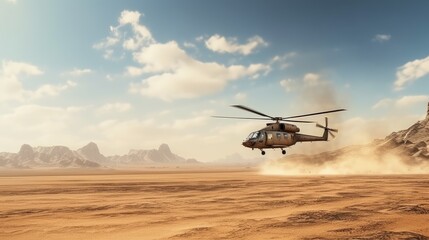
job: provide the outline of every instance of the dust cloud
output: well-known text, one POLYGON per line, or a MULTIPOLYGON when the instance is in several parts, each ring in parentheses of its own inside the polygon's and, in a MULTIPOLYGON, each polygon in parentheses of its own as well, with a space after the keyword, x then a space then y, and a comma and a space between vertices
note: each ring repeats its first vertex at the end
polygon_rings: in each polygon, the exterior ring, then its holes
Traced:
POLYGON ((298 155, 287 157, 281 159, 268 161, 261 165, 260 169, 260 173, 264 175, 352 175, 366 175, 389 174, 423 174, 429 172, 429 162, 423 160, 419 162, 406 160, 407 159, 394 153, 384 153, 376 151, 373 148, 363 147, 360 149, 356 149, 350 152, 338 153, 339 150, 331 156, 323 154, 313 155, 298 155))

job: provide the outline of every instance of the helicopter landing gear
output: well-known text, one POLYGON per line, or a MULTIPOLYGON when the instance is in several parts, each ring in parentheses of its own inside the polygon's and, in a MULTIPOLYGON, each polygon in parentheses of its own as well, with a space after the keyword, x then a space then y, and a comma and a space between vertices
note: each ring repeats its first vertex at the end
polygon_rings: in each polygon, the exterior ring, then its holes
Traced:
POLYGON ((282 154, 285 155, 286 154, 286 150, 283 150, 282 148, 282 154))
POLYGON ((261 154, 264 155, 265 155, 265 151, 263 150, 261 150, 261 154))

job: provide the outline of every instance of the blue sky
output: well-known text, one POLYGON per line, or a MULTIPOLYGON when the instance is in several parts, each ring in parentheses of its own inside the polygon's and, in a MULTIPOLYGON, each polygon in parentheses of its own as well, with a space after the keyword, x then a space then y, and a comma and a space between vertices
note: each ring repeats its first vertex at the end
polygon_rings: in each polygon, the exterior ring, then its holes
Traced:
MULTIPOLYGON (((347 113, 331 116, 333 126, 340 128, 341 134, 333 142, 314 145, 326 149, 370 141, 422 118, 429 98, 429 32, 426 28, 428 1, 154 1, 49 1, 3 0, 0 4, 0 89, 0 121, 4 127, 0 132, 1 151, 16 151, 23 142, 34 146, 59 144, 77 148, 90 141, 97 142, 105 154, 122 154, 131 148, 154 148, 163 143, 169 143, 173 150, 186 157, 195 157, 201 160, 213 160, 236 152, 249 157, 259 154, 240 147, 241 140, 251 131, 262 127, 264 123, 210 119, 210 115, 250 116, 245 112, 229 108, 230 104, 243 104, 272 115, 284 116, 339 107, 348 109, 347 113)), ((304 125, 302 129, 317 134, 321 131, 304 125)), ((310 145, 294 147, 293 152, 302 152, 310 145)))

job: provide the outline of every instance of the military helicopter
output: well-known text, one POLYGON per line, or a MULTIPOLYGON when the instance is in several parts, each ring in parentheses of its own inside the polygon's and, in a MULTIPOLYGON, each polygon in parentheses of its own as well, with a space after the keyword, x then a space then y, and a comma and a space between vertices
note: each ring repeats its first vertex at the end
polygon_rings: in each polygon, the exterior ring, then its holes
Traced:
POLYGON ((300 142, 328 141, 328 134, 335 138, 335 136, 332 132, 338 132, 337 129, 328 128, 328 118, 325 116, 325 127, 313 121, 299 120, 294 120, 297 118, 344 111, 347 109, 338 109, 326 111, 286 117, 273 117, 247 107, 242 105, 233 105, 231 106, 262 116, 257 118, 253 117, 239 117, 217 116, 211 116, 217 118, 239 119, 258 120, 272 120, 276 122, 267 123, 265 127, 255 132, 251 132, 248 136, 242 143, 242 145, 248 148, 257 149, 261 150, 261 154, 265 155, 264 149, 270 149, 279 148, 282 150, 282 154, 286 154, 286 148, 300 142), (286 122, 301 123, 316 123, 316 126, 324 129, 323 136, 315 136, 297 133, 301 131, 297 126, 286 122))

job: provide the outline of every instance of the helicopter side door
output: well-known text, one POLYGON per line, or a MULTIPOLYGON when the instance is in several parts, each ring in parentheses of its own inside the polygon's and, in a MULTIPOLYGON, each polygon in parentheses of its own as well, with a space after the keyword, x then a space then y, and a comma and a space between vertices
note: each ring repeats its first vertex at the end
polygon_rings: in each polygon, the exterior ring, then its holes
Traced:
POLYGON ((267 131, 266 134, 266 145, 269 146, 274 145, 275 143, 275 132, 267 131))

